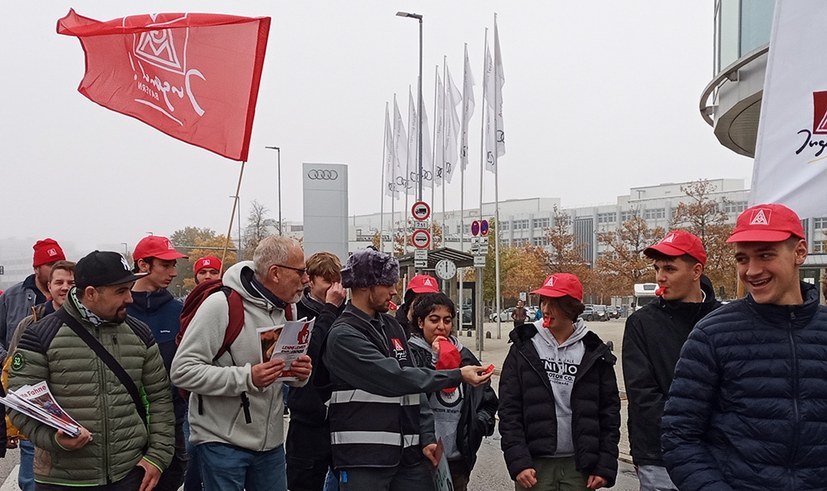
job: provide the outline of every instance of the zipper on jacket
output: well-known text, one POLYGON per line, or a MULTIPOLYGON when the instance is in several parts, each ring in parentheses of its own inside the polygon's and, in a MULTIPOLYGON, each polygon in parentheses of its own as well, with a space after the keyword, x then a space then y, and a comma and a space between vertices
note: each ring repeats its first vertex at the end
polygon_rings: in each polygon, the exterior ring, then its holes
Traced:
MULTIPOLYGON (((101 437, 103 438, 102 447, 102 451, 103 461, 106 479, 106 483, 110 485, 113 481, 109 461, 109 456, 108 452, 109 448, 109 433, 106 428, 106 424, 109 420, 108 409, 109 404, 107 395, 105 378, 106 374, 103 366, 103 362, 99 356, 95 355, 99 375, 101 394, 103 402, 102 407, 103 416, 102 420, 104 423, 101 437)), ((101 340, 100 330, 100 326, 95 326, 95 334, 97 339, 101 340)))
POLYGON ((793 425, 793 444, 788 459, 788 469, 790 469, 790 478, 792 483, 793 477, 792 468, 794 464, 799 444, 799 423, 800 418, 798 402, 799 395, 798 362, 796 349, 796 345, 793 334, 793 326, 792 322, 796 319, 795 312, 790 311, 790 320, 788 326, 788 334, 792 357, 792 383, 793 389, 792 393, 794 414, 793 425))
POLYGON ((595 354, 588 359, 587 360, 587 364, 583 365, 581 360, 581 366, 579 367, 573 383, 573 385, 576 385, 578 381, 582 379, 581 375, 584 374, 594 366, 597 361, 604 355, 606 350, 601 346, 598 351, 592 352, 595 354))

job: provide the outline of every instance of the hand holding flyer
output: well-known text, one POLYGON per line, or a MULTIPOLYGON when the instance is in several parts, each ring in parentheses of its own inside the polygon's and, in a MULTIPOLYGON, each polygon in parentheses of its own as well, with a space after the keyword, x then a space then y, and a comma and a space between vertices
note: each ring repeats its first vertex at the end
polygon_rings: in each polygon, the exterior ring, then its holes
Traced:
POLYGON ((290 369, 291 363, 307 352, 315 319, 309 321, 305 318, 297 321, 287 321, 283 325, 267 327, 257 329, 261 344, 261 362, 273 359, 279 359, 285 361, 285 367, 281 376, 275 381, 297 381, 298 379, 290 369))
POLYGON ((54 398, 45 381, 41 381, 33 386, 26 385, 8 393, 5 398, 0 398, 7 408, 15 410, 54 428, 61 430, 69 436, 74 437, 81 433, 81 426, 67 414, 54 398))

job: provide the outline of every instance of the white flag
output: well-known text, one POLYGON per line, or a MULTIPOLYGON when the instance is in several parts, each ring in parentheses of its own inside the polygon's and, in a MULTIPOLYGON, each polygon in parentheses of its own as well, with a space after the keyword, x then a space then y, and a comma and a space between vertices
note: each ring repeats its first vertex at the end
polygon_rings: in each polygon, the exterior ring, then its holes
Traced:
POLYGON ((470 123, 475 107, 474 94, 473 90, 474 82, 468 55, 467 43, 465 47, 464 73, 463 82, 462 107, 462 121, 460 147, 460 159, 463 171, 467 168, 468 162, 468 134, 470 123))
POLYGON ((418 185, 417 173, 418 167, 418 120, 416 106, 412 94, 410 86, 409 87, 408 134, 408 143, 407 147, 408 151, 407 169, 406 176, 408 194, 417 195, 418 185))
POLYGON ((505 135, 503 127, 502 108, 502 89, 505 79, 502 69, 502 63, 499 46, 498 31, 495 18, 494 38, 495 50, 495 56, 492 63, 489 47, 485 46, 485 62, 486 70, 484 75, 485 97, 487 105, 485 145, 486 149, 485 169, 496 173, 497 158, 505 154, 505 135), (496 147, 496 158, 494 153, 496 147))
POLYGON ((446 141, 444 159, 444 173, 446 182, 450 183, 459 157, 458 146, 459 133, 461 129, 460 124, 460 120, 456 111, 456 106, 462 102, 462 95, 454 83, 449 70, 446 66, 446 99, 445 110, 446 114, 445 127, 445 137, 446 141))
POLYGON ((398 106, 395 93, 394 96, 394 118, 393 129, 394 133, 393 142, 393 147, 395 167, 394 177, 396 186, 396 193, 406 188, 407 184, 405 177, 407 162, 407 148, 408 142, 405 127, 398 106))
POLYGON ((422 151, 423 159, 422 176, 423 186, 427 188, 432 188, 434 183, 433 174, 433 164, 432 155, 433 155, 430 136, 429 122, 425 106, 423 101, 422 114, 422 151))
POLYGON ((775 15, 771 37, 757 140, 750 199, 751 204, 770 203, 783 203, 797 212, 801 218, 824 216, 827 212, 827 202, 823 194, 827 186, 827 82, 827 65, 821 62, 827 37, 823 24, 827 11, 827 3, 822 0, 776 1, 775 15))
POLYGON ((389 111, 387 103, 386 104, 384 137, 385 143, 385 149, 383 167, 384 165, 385 182, 382 183, 385 190, 385 195, 392 197, 396 197, 399 193, 396 191, 395 178, 396 164, 393 151, 394 145, 393 133, 390 122, 389 111))
POLYGON ((434 180, 437 186, 442 186, 444 179, 444 175, 443 171, 444 165, 444 158, 445 128, 444 123, 445 107, 444 102, 445 98, 444 89, 441 77, 437 74, 436 78, 437 90, 437 111, 435 123, 435 134, 434 139, 436 143, 434 157, 434 180))

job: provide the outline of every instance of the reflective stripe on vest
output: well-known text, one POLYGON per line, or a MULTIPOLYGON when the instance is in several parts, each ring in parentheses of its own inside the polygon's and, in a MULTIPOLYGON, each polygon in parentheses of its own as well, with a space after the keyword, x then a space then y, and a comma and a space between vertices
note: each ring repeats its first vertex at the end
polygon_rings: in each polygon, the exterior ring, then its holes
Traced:
POLYGON ((420 435, 401 435, 397 433, 383 432, 359 431, 344 431, 342 432, 331 432, 331 445, 342 444, 346 445, 351 444, 361 444, 386 445, 399 446, 401 442, 405 448, 419 444, 420 435))
POLYGON ((382 396, 358 389, 346 390, 333 391, 331 395, 330 404, 343 404, 352 402, 390 404, 394 404, 404 406, 412 406, 420 404, 420 394, 410 394, 394 397, 390 397, 382 396))

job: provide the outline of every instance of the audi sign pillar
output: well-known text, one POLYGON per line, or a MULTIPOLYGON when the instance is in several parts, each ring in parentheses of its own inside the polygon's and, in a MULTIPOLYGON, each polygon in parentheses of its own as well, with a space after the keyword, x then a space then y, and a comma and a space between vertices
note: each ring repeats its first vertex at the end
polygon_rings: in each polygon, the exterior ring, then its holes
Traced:
POLYGON ((348 256, 348 193, 347 164, 303 163, 302 171, 303 193, 303 219, 304 231, 303 246, 306 256, 325 251, 336 254, 344 264, 348 256))

